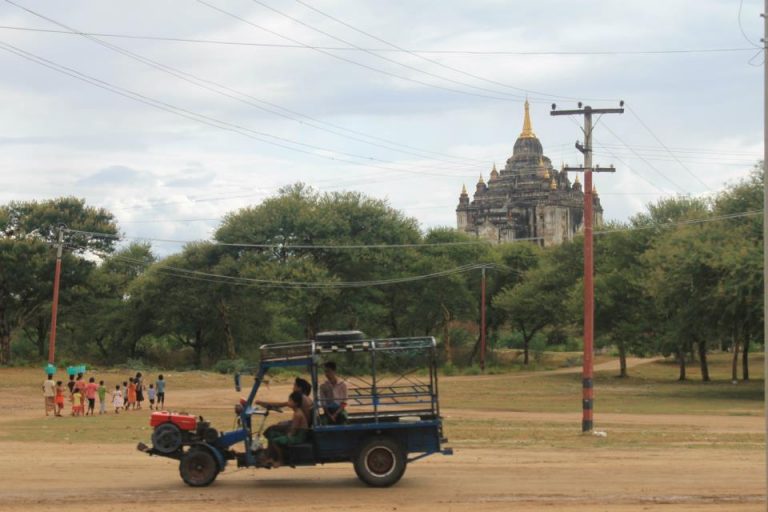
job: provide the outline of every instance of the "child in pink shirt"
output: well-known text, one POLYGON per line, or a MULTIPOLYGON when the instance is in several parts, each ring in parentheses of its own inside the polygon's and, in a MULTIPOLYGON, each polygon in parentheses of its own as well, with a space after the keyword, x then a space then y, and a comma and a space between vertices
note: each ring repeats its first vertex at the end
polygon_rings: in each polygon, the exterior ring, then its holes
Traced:
POLYGON ((95 377, 90 377, 88 384, 85 385, 84 393, 88 403, 88 407, 85 415, 89 415, 93 416, 94 412, 95 402, 98 389, 98 386, 95 382, 95 377))

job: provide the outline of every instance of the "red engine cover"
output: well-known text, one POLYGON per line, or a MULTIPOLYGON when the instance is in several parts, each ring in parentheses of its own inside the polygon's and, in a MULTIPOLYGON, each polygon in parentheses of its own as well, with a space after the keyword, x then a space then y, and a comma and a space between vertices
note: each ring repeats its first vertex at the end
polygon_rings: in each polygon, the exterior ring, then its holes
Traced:
POLYGON ((165 411, 151 413, 150 426, 155 427, 163 423, 170 422, 175 423, 182 431, 192 431, 196 429, 196 424, 197 420, 196 416, 186 414, 172 413, 165 411))

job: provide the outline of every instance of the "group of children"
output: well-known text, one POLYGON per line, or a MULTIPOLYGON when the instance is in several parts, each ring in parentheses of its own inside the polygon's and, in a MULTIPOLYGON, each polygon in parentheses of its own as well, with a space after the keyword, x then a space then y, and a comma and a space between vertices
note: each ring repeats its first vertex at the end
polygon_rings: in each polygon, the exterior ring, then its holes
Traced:
MULTIPOLYGON (((96 398, 99 398, 99 414, 106 414, 107 389, 102 379, 97 385, 93 376, 86 382, 82 373, 71 375, 65 387, 62 381, 53 382, 53 375, 49 373, 46 380, 43 384, 43 392, 45 399, 46 417, 52 411, 55 416, 61 416, 65 406, 65 393, 69 393, 69 400, 72 406, 71 415, 76 416, 89 415, 93 416, 95 412, 96 398)), ((111 402, 116 414, 121 410, 141 409, 144 399, 145 391, 142 373, 138 372, 135 377, 131 377, 121 385, 117 384, 111 394, 111 402)), ((146 391, 151 410, 159 410, 164 407, 165 391, 165 380, 161 373, 155 383, 150 384, 146 391)))
MULTIPOLYGON (((142 403, 144 400, 144 385, 141 372, 138 372, 135 377, 132 377, 122 383, 122 387, 118 384, 112 394, 112 403, 115 409, 115 413, 119 413, 120 409, 128 410, 133 409, 135 410, 142 409, 142 403)), ((165 389, 165 380, 161 373, 154 384, 150 383, 146 391, 150 410, 159 410, 164 407, 165 389)))

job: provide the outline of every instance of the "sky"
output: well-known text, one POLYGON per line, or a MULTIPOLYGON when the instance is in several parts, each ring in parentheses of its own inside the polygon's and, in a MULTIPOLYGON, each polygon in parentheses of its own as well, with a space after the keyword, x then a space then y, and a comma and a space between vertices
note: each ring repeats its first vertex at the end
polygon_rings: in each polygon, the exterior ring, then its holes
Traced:
MULTIPOLYGON (((550 104, 575 109, 579 100, 596 108, 626 104, 626 113, 601 118, 594 129, 595 164, 615 166, 617 173, 595 176, 606 220, 625 220, 662 196, 711 194, 746 175, 762 154, 762 56, 753 45, 762 38, 761 2, 739 0, 592 1, 441 0, 202 0, 129 2, 0 0, 0 91, 4 99, 0 115, 0 203, 74 195, 115 213, 121 233, 128 239, 196 240, 209 238, 225 214, 260 202, 284 186, 301 181, 321 191, 355 190, 383 200, 418 220, 423 229, 455 225, 455 210, 463 183, 471 192, 481 173, 486 180, 494 162, 502 168, 521 130, 524 98, 530 99, 533 128, 554 164, 579 165, 583 157, 574 147, 582 120, 549 116, 550 104), (728 50, 685 53, 639 53, 671 50, 728 50)), ((154 241, 159 255, 179 250, 180 243, 154 241)))

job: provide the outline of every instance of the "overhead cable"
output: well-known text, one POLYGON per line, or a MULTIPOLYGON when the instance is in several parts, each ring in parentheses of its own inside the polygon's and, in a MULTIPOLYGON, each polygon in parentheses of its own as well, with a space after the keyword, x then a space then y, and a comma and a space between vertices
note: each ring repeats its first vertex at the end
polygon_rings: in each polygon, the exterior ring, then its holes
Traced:
POLYGON ((677 157, 655 133, 650 128, 639 116, 631 106, 627 105, 628 110, 645 129, 685 170, 690 175, 708 190, 712 191, 711 187, 708 185, 677 157))
MULTIPOLYGON (((97 32, 82 32, 92 36, 127 39, 217 45, 288 49, 319 49, 333 51, 353 52, 368 51, 384 53, 407 53, 449 55, 502 56, 585 56, 594 55, 598 56, 649 55, 702 54, 737 53, 754 51, 752 47, 696 48, 663 49, 621 50, 534 50, 530 51, 516 50, 483 50, 461 49, 406 49, 400 50, 393 48, 367 48, 359 49, 347 46, 334 46, 306 45, 282 43, 269 43, 191 38, 97 32)), ((79 35, 70 31, 5 25, 0 25, 0 29, 7 30, 74 35, 79 35)))
MULTIPOLYGON (((343 128, 328 128, 319 125, 329 124, 306 115, 285 108, 272 102, 265 101, 248 93, 243 92, 225 85, 167 65, 124 48, 102 40, 56 20, 50 17, 10 0, 6 2, 35 16, 85 38, 101 46, 196 86, 277 116, 282 117, 319 130, 352 140, 373 146, 410 155, 433 160, 439 160, 426 153, 437 154, 446 159, 445 154, 430 151, 426 152, 413 148, 406 150, 376 142, 369 141, 356 136, 342 133, 338 130, 349 131, 343 128), (306 120, 297 119, 297 116, 306 120)), ((484 161, 478 159, 457 157, 448 157, 458 161, 472 162, 473 167, 484 161)), ((458 165, 457 161, 441 160, 449 165, 458 165)))
MULTIPOLYGON (((495 91, 491 91, 493 94, 478 93, 427 82, 417 79, 394 73, 357 61, 335 54, 329 51, 314 47, 261 25, 255 23, 237 14, 214 5, 204 0, 197 0, 197 2, 234 19, 238 20, 253 27, 309 49, 311 49, 335 59, 339 60, 382 74, 402 80, 428 87, 459 94, 504 101, 513 101, 522 102, 526 97, 519 95, 512 95, 507 93, 495 91), (506 96, 499 96, 494 94, 504 94, 506 96)), ((532 97, 531 101, 544 102, 550 100, 545 100, 532 97)), ((434 75, 441 79, 453 82, 458 82, 453 80, 447 79, 438 75, 434 75)), ((422 70, 416 69, 421 73, 431 74, 422 70)), ((476 89, 483 89, 476 86, 471 86, 476 89)))
POLYGON ((286 138, 255 130, 233 123, 217 119, 207 115, 197 113, 107 82, 23 50, 10 44, 0 41, 0 48, 27 60, 116 94, 166 112, 216 128, 237 133, 255 140, 281 148, 319 158, 362 166, 384 169, 390 171, 421 175, 430 175, 446 177, 463 177, 459 175, 388 167, 371 163, 375 162, 399 165, 395 163, 373 157, 362 156, 333 150, 314 145, 299 142, 286 138), (357 161, 325 154, 326 152, 335 153, 362 160, 357 161))

